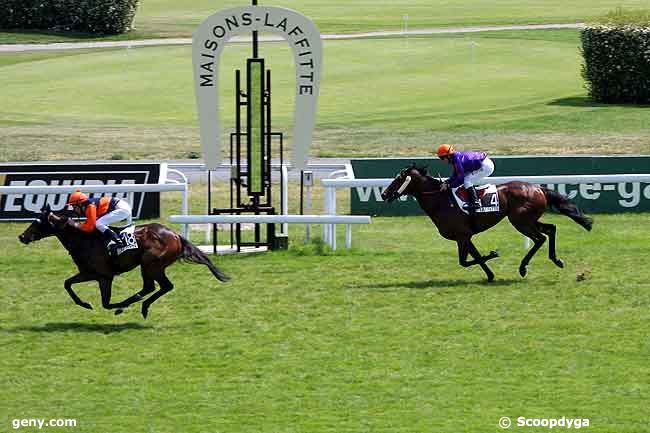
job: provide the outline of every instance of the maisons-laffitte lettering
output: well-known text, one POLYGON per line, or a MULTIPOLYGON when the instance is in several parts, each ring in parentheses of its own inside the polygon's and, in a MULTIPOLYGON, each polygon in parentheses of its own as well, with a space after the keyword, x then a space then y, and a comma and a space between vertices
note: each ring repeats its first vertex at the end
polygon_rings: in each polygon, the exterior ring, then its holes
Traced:
POLYGON ((238 16, 233 15, 224 19, 223 23, 212 27, 211 32, 215 39, 206 39, 202 45, 208 52, 202 52, 201 57, 206 60, 200 64, 201 72, 200 76, 201 80, 200 87, 214 87, 214 66, 215 56, 211 54, 218 51, 221 43, 229 39, 229 33, 233 31, 242 28, 249 27, 253 22, 253 18, 251 12, 245 12, 238 16))
POLYGON ((202 81, 201 82, 201 86, 205 87, 206 86, 212 87, 214 84, 213 76, 214 78, 214 62, 215 56, 210 54, 202 53, 201 56, 206 61, 200 65, 202 71, 210 73, 208 74, 202 73, 200 76, 202 81))
POLYGON ((301 37, 304 33, 300 26, 289 26, 289 21, 287 17, 283 17, 275 24, 270 13, 266 13, 264 21, 264 26, 282 30, 292 45, 298 48, 297 55, 300 60, 296 65, 298 69, 297 73, 298 83, 296 83, 298 91, 298 95, 313 95, 314 73, 314 65, 313 52, 308 49, 312 46, 307 38, 301 37))
POLYGON ((267 29, 275 33, 281 32, 296 51, 299 60, 296 65, 297 69, 297 86, 298 95, 314 95, 314 71, 316 66, 311 49, 311 44, 308 38, 303 37, 304 33, 301 27, 291 23, 289 17, 283 16, 275 16, 268 12, 262 17, 258 17, 249 12, 245 12, 238 16, 232 16, 224 18, 222 23, 213 26, 211 30, 212 37, 204 40, 203 46, 206 51, 201 54, 201 58, 206 60, 200 64, 200 87, 215 87, 215 73, 214 69, 215 55, 223 43, 230 39, 232 32, 250 31, 267 29), (255 27, 252 23, 259 23, 255 27), (261 26, 261 28, 252 28, 261 26))

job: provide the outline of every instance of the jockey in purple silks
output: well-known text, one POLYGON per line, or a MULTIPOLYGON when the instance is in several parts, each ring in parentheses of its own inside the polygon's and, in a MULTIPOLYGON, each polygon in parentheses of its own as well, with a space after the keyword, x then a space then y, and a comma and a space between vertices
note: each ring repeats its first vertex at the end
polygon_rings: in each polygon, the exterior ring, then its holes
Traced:
MULTIPOLYGON (((470 197, 470 202, 468 205, 468 210, 473 221, 476 210, 480 208, 481 204, 474 185, 480 184, 489 176, 494 172, 494 164, 486 154, 481 152, 465 152, 455 151, 452 145, 447 144, 443 144, 438 147, 437 152, 438 157, 449 164, 453 164, 453 173, 447 182, 448 186, 453 187, 457 187, 462 184, 468 192, 470 197)), ((442 189, 446 189, 445 183, 442 189)))

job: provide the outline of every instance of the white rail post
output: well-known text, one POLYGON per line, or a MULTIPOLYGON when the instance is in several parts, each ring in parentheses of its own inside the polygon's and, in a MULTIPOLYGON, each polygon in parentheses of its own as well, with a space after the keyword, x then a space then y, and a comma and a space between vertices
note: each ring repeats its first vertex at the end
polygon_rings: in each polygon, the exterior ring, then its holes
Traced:
MULTIPOLYGON (((330 194, 330 188, 326 186, 324 197, 324 211, 326 215, 331 215, 330 194)), ((322 237, 324 242, 329 246, 329 225, 323 223, 322 228, 322 237)))
MULTIPOLYGON (((182 194, 181 201, 182 214, 186 216, 189 212, 188 195, 188 184, 184 182, 183 187, 183 191, 180 193, 182 194)), ((189 237, 189 224, 185 223, 183 227, 183 235, 187 240, 189 237)))
MULTIPOLYGON (((311 197, 311 191, 312 187, 313 186, 309 185, 304 187, 306 188, 305 195, 305 210, 309 215, 311 212, 311 206, 312 202, 311 197)), ((311 226, 310 224, 306 224, 305 235, 306 243, 309 243, 311 240, 311 226)))
MULTIPOLYGON (((189 212, 188 189, 188 180, 185 174, 179 170, 173 169, 168 168, 167 171, 177 175, 182 181, 183 188, 181 192, 181 213, 186 216, 189 212)), ((182 234, 186 239, 189 239, 189 224, 184 224, 182 234)), ((165 183, 176 184, 180 184, 177 181, 169 179, 165 179, 165 183)))
MULTIPOLYGON (((330 239, 330 245, 333 250, 336 250, 336 238, 337 232, 336 228, 337 228, 335 223, 331 223, 329 231, 330 239)), ((330 188, 331 195, 330 198, 331 212, 328 214, 332 215, 336 215, 336 188, 330 188)))
MULTIPOLYGON (((281 205, 282 211, 282 215, 288 215, 288 173, 287 166, 283 164, 281 168, 282 186, 282 201, 281 205)), ((281 234, 288 237, 288 224, 283 222, 282 227, 281 234)))
POLYGON ((352 240, 352 231, 351 226, 352 225, 348 224, 346 226, 346 249, 350 249, 351 248, 352 240))
MULTIPOLYGON (((301 171, 301 182, 304 188, 304 206, 303 213, 311 214, 311 204, 312 206, 311 194, 313 183, 313 171, 309 170, 301 171)), ((305 243, 309 243, 311 240, 311 225, 306 223, 305 228, 305 243)))

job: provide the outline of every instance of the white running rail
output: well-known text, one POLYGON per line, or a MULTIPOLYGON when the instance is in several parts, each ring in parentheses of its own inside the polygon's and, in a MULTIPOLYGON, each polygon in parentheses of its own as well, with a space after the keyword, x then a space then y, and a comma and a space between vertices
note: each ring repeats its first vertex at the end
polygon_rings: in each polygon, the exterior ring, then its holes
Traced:
MULTIPOLYGON (((169 217, 170 222, 184 224, 225 224, 250 223, 295 224, 347 224, 346 237, 346 248, 351 248, 351 224, 369 224, 372 219, 368 216, 324 215, 173 215, 169 217)), ((334 239, 326 239, 325 242, 334 250, 336 250, 336 238, 334 235, 334 239)))
MULTIPOLYGON (((179 183, 157 184, 132 184, 110 185, 77 185, 55 186, 0 186, 0 195, 16 196, 27 195, 69 194, 80 188, 86 193, 123 193, 146 192, 163 192, 176 191, 182 193, 181 212, 186 215, 188 211, 188 188, 187 183, 179 183)), ((188 234, 188 227, 186 224, 183 229, 183 234, 186 238, 188 234)), ((133 203, 132 196, 131 203, 133 203)))
MULTIPOLYGON (((519 176, 497 177, 489 177, 485 180, 495 184, 502 184, 513 181, 521 181, 540 185, 595 184, 606 183, 610 184, 617 183, 639 182, 650 183, 650 174, 612 174, 610 175, 564 175, 542 176, 519 176)), ((322 184, 325 188, 324 201, 324 207, 327 213, 332 215, 336 215, 336 189, 341 188, 379 187, 384 189, 394 180, 391 178, 379 178, 357 179, 346 177, 348 178, 328 179, 321 179, 322 184)), ((530 245, 526 237, 525 246, 528 249, 530 245)), ((324 231, 324 236, 327 240, 328 233, 324 231)))

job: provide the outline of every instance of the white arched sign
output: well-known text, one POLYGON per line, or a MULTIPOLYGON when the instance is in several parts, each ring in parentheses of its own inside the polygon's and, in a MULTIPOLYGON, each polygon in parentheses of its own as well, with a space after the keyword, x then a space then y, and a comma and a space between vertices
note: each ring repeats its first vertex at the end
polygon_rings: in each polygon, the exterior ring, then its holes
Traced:
POLYGON ((245 6, 221 11, 207 18, 196 30, 193 37, 193 60, 194 78, 202 148, 207 170, 215 170, 221 158, 221 133, 219 113, 218 86, 219 59, 228 40, 236 35, 255 31, 276 33, 285 38, 293 50, 296 69, 296 79, 292 162, 295 168, 301 169, 305 167, 308 159, 315 121, 320 80, 322 57, 322 43, 319 31, 312 21, 303 15, 291 10, 277 7, 253 6, 245 6))

